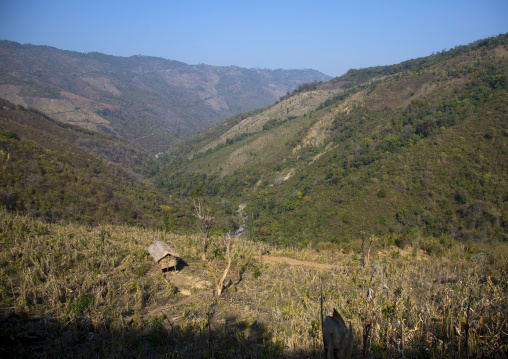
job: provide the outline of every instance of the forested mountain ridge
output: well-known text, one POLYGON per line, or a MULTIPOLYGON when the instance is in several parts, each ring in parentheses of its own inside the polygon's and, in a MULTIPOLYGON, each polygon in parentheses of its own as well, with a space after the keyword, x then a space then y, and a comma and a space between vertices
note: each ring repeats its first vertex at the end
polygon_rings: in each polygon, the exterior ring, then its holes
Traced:
POLYGON ((176 61, 144 56, 119 57, 96 53, 81 53, 61 50, 46 46, 23 45, 8 41, 0 41, 0 96, 14 103, 36 108, 57 120, 106 133, 113 133, 152 152, 158 153, 165 150, 181 140, 222 121, 231 115, 267 106, 303 83, 327 80, 331 78, 313 70, 275 70, 245 69, 234 66, 222 67, 203 65, 189 65, 176 61))
POLYGON ((155 177, 156 185, 174 196, 184 197, 197 192, 204 193, 217 209, 233 215, 240 204, 249 218, 247 224, 252 238, 283 243, 306 243, 325 240, 343 243, 358 236, 361 231, 401 241, 408 236, 423 235, 439 238, 474 239, 507 238, 508 210, 508 60, 507 35, 502 35, 423 58, 406 61, 397 65, 355 70, 326 83, 299 89, 269 108, 235 116, 187 142, 165 159, 166 163, 155 177), (319 98, 319 104, 308 106, 310 98, 319 98))

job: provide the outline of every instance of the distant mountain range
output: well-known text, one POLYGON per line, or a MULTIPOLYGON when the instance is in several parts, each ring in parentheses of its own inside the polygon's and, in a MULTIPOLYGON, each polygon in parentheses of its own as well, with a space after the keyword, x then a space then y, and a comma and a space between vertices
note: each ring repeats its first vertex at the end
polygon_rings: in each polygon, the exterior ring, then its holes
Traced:
POLYGON ((119 57, 96 53, 81 53, 61 50, 46 46, 23 45, 9 41, 0 41, 0 97, 22 106, 35 108, 64 123, 69 123, 93 130, 116 135, 154 153, 165 151, 176 143, 218 123, 235 114, 270 105, 303 83, 328 80, 331 78, 315 70, 286 70, 246 69, 233 66, 225 67, 202 65, 188 65, 181 62, 146 56, 119 57))

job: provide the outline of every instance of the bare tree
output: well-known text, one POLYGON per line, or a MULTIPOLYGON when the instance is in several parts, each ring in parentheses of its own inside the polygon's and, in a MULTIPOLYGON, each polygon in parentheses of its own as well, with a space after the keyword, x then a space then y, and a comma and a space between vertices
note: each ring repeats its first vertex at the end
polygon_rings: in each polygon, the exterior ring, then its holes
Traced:
MULTIPOLYGON (((221 278, 218 277, 217 271, 214 267, 214 263, 212 260, 208 260, 207 264, 215 282, 215 294, 220 297, 222 293, 225 288, 224 283, 231 266, 231 238, 228 233, 223 239, 226 249, 227 261, 227 265, 224 270, 221 278)), ((214 262, 217 264, 217 261, 214 262)))
POLYGON ((211 274, 213 276, 215 284, 215 295, 221 296, 225 288, 225 281, 230 269, 232 260, 231 257, 231 238, 228 233, 222 240, 225 248, 227 260, 227 264, 220 279, 218 273, 221 270, 214 268, 219 266, 219 261, 214 258, 209 258, 207 261, 207 251, 211 240, 210 233, 214 223, 214 219, 204 207, 202 201, 202 197, 198 196, 194 201, 195 215, 199 220, 201 236, 203 245, 202 260, 206 261, 211 274))
POLYGON ((200 223, 200 227, 201 237, 203 245, 203 249, 202 260, 206 260, 206 253, 209 243, 210 235, 210 231, 213 226, 214 222, 214 217, 211 217, 208 211, 204 209, 201 197, 198 197, 197 200, 195 198, 194 200, 195 216, 199 219, 200 223))

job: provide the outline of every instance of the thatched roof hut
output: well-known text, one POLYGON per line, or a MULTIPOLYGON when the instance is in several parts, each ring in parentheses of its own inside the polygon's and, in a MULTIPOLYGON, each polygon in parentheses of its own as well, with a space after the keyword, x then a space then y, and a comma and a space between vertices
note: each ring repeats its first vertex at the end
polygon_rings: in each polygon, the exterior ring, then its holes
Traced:
POLYGON ((180 257, 179 254, 174 251, 169 245, 164 242, 158 240, 151 244, 147 249, 150 254, 156 263, 158 263, 161 269, 161 270, 168 269, 173 267, 176 269, 177 262, 180 257))

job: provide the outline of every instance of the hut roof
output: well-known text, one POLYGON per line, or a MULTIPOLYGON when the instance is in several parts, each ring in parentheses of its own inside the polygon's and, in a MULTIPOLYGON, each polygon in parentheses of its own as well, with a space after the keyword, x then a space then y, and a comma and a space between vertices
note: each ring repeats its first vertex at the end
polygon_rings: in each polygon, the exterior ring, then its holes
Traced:
POLYGON ((152 244, 148 247, 148 251, 152 257, 156 262, 158 262, 163 258, 169 255, 178 258, 180 258, 179 254, 174 251, 169 245, 164 242, 157 240, 152 244))

